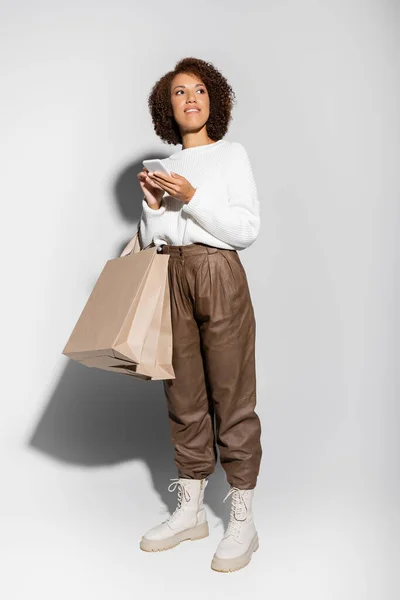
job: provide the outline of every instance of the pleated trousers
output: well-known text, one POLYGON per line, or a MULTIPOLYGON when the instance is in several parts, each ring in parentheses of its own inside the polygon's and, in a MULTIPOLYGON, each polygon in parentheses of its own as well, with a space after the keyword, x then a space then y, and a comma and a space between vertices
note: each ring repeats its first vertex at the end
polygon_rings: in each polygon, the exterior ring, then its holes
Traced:
POLYGON ((245 270, 236 251, 196 243, 182 246, 162 245, 157 251, 169 254, 168 270, 173 338, 173 365, 176 379, 163 380, 172 442, 174 446, 174 459, 179 477, 201 479, 214 472, 219 451, 220 462, 229 484, 242 489, 251 489, 256 486, 262 454, 261 439, 261 423, 256 411, 255 317, 245 270))

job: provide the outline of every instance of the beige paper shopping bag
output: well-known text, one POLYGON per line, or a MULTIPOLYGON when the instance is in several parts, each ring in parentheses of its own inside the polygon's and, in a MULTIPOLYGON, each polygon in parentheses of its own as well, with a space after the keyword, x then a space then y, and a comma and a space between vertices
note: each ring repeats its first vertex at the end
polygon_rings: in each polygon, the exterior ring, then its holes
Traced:
MULTIPOLYGON (((130 364, 122 360, 117 358, 111 362, 105 363, 108 370, 118 371, 122 373, 152 380, 176 378, 174 372, 172 365, 172 329, 170 307, 170 298, 168 278, 168 273, 166 273, 164 285, 160 292, 153 318, 148 329, 147 335, 143 346, 141 359, 138 364, 130 364)), ((95 359, 83 361, 87 366, 98 366, 96 357, 95 359)), ((168 254, 157 258, 166 261, 166 266, 168 266, 168 254)), ((134 335, 133 329, 131 334, 134 335)))
POLYGON ((158 261, 165 261, 165 276, 164 285, 160 291, 155 312, 151 321, 143 348, 140 362, 137 366, 136 371, 153 379, 166 379, 175 378, 174 371, 172 365, 172 331, 170 307, 170 300, 168 274, 168 255, 161 255, 157 257, 158 261))
POLYGON ((141 250, 138 233, 134 240, 132 252, 128 255, 107 261, 63 351, 64 355, 87 366, 123 373, 145 379, 166 379, 175 377, 172 365, 172 332, 169 299, 168 266, 169 255, 158 255, 155 246, 141 250))

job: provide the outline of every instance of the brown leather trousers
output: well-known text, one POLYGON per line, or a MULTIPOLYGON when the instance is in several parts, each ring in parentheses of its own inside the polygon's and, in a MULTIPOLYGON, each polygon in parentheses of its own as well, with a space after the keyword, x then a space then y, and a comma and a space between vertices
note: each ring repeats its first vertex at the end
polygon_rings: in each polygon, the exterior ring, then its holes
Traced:
POLYGON ((255 320, 246 274, 237 252, 196 243, 182 246, 162 245, 158 251, 171 255, 168 262, 173 340, 173 365, 176 378, 163 381, 167 402, 171 434, 179 477, 201 479, 214 472, 217 459, 217 443, 221 462, 229 484, 242 489, 253 489, 256 485, 262 453, 260 419, 256 413, 255 320))

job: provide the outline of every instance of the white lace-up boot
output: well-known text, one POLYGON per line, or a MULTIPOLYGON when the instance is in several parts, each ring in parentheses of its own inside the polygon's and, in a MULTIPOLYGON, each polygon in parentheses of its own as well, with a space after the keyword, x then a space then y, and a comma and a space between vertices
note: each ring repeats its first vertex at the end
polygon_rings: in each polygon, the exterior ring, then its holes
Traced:
POLYGON ((258 536, 253 518, 252 509, 252 503, 254 492, 254 488, 249 490, 242 490, 236 487, 231 486, 230 490, 224 499, 224 502, 231 494, 231 507, 229 524, 223 537, 219 544, 215 553, 211 565, 211 569, 224 572, 235 571, 246 566, 250 561, 252 557, 252 553, 258 549, 259 545, 258 536))
POLYGON ((203 505, 204 495, 204 490, 208 483, 207 479, 200 479, 174 478, 168 488, 168 491, 173 492, 178 486, 178 505, 172 515, 160 524, 147 531, 142 538, 140 544, 141 549, 147 551, 157 551, 166 550, 174 547, 184 540, 196 540, 204 538, 209 535, 209 531, 206 513, 203 505))

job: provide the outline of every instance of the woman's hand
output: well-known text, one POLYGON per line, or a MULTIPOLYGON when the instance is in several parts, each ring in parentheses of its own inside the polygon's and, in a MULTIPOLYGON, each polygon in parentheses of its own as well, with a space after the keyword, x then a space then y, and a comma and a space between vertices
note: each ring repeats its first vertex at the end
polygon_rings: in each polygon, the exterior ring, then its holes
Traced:
MULTIPOLYGON (((156 210, 160 208, 162 198, 164 194, 164 189, 151 179, 148 174, 149 172, 147 168, 143 166, 143 169, 137 176, 147 203, 150 207, 156 210)), ((130 254, 135 244, 136 233, 135 235, 127 244, 120 255, 122 257, 130 254)))
POLYGON ((171 172, 171 177, 165 173, 155 171, 149 175, 149 178, 159 186, 171 196, 185 203, 188 203, 194 194, 196 190, 187 179, 177 173, 171 172))
POLYGON ((162 198, 164 194, 164 190, 156 183, 158 182, 151 180, 148 174, 149 172, 147 168, 143 166, 143 169, 137 176, 147 203, 149 207, 156 210, 160 208, 162 198))

